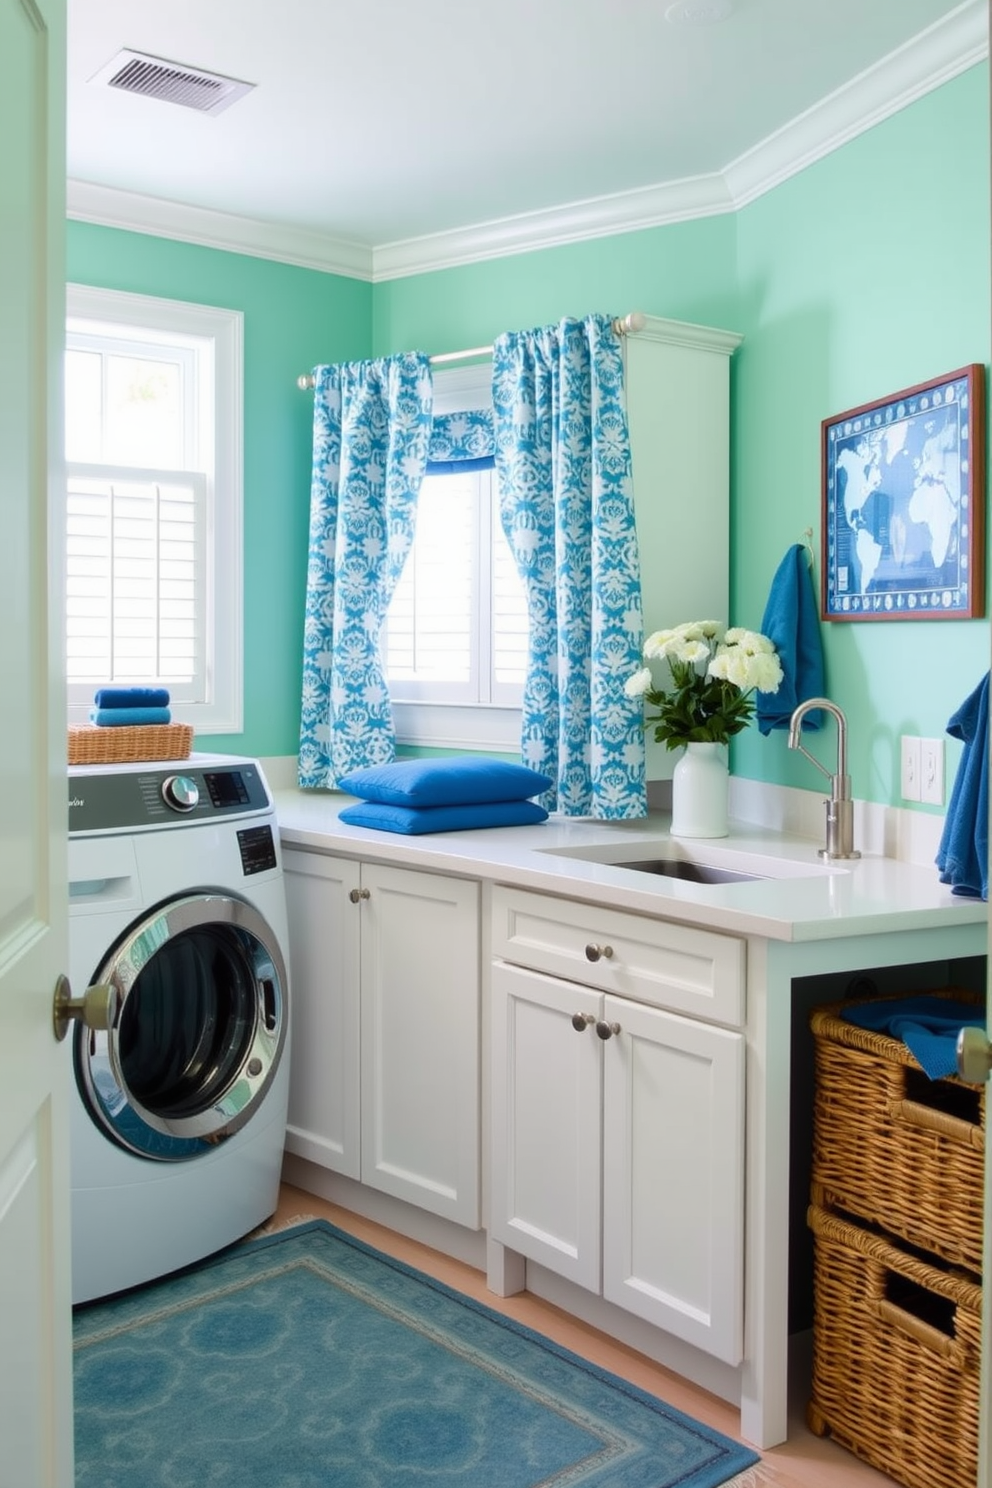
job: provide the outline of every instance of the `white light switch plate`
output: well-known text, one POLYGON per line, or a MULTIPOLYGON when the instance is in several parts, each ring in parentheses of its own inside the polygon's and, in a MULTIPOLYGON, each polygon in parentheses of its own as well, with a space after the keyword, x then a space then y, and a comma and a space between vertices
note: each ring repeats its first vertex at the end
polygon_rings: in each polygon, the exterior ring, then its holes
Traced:
POLYGON ((903 800, 912 801, 921 801, 921 739, 916 736, 901 736, 900 741, 901 786, 900 791, 903 800))
POLYGON ((940 739, 929 739, 925 738, 920 740, 921 757, 920 762, 920 798, 922 802, 943 806, 945 799, 944 776, 945 769, 944 758, 944 741, 940 739))

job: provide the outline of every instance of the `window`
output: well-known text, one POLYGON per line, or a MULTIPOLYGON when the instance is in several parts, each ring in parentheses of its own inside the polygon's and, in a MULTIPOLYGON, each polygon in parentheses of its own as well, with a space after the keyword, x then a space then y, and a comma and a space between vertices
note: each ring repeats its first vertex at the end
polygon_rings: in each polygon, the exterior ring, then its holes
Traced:
POLYGON ((107 683, 168 687, 175 715, 202 732, 238 732, 242 726, 241 604, 242 571, 241 316, 237 312, 69 285, 65 372, 67 495, 66 518, 66 663, 70 722, 86 722, 96 688, 107 683))
MULTIPOLYGON (((400 742, 455 747, 519 748, 519 709, 527 661, 528 628, 525 592, 499 520, 497 484, 494 469, 454 469, 425 476, 418 498, 415 540, 387 614, 383 640, 385 664, 400 742)), ((491 369, 488 365, 434 374, 434 406, 437 413, 456 412, 489 404, 491 369)))

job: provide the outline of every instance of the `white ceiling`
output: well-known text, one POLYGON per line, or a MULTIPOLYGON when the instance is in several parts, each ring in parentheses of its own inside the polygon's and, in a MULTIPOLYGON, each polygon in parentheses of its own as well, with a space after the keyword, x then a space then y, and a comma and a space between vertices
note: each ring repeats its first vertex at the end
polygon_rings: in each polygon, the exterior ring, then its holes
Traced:
POLYGON ((396 0, 68 0, 68 167, 70 215, 165 231, 259 251, 374 278, 555 241, 731 209, 863 127, 988 55, 988 0, 678 0, 396 0), (124 47, 257 85, 228 110, 215 116, 108 88, 91 80, 124 47), (672 24, 672 9, 714 15, 726 8, 725 20, 672 24))

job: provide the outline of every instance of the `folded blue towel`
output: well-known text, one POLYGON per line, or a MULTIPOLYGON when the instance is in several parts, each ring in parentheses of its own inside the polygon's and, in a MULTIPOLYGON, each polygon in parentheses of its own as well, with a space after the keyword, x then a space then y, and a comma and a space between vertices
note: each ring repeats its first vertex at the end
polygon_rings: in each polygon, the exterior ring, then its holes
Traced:
POLYGON ((119 727, 124 726, 142 726, 168 724, 171 720, 170 710, 166 707, 139 707, 107 708, 92 708, 90 715, 91 721, 99 726, 119 727))
MULTIPOLYGON (((773 729, 787 729, 797 704, 812 698, 824 696, 824 668, 818 612, 805 547, 797 544, 789 548, 772 581, 761 630, 776 646, 784 676, 777 693, 757 693, 756 716, 760 732, 766 736, 773 729)), ((812 711, 804 717, 804 727, 817 728, 822 725, 822 711, 812 711)))
POLYGON ((406 835, 415 835, 480 828, 535 824, 545 821, 550 813, 544 808, 529 799, 420 807, 402 806, 384 802, 360 801, 339 811, 339 820, 346 823, 406 835))
POLYGON ((989 679, 987 675, 949 720, 946 733, 965 743, 953 786, 936 859, 941 882, 951 885, 954 894, 988 900, 988 772, 989 742, 988 725, 989 679))
POLYGON ((956 1073, 956 1049, 958 1034, 964 1025, 985 1025, 984 1009, 975 1004, 928 996, 914 996, 853 1005, 842 1010, 843 1019, 863 1028, 885 1033, 903 1041, 929 1078, 938 1079, 956 1073))
POLYGON ((167 688, 134 686, 132 687, 105 687, 98 690, 93 698, 96 709, 146 707, 162 708, 169 706, 170 696, 167 688))

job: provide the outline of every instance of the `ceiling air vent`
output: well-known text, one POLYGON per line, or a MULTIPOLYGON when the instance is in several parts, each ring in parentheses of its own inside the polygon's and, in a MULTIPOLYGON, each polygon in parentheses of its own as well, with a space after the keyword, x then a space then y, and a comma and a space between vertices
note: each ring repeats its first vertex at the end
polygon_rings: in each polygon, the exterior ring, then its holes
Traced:
POLYGON ((256 85, 126 49, 119 53, 90 81, 126 92, 155 98, 206 113, 218 114, 252 89, 256 85))

